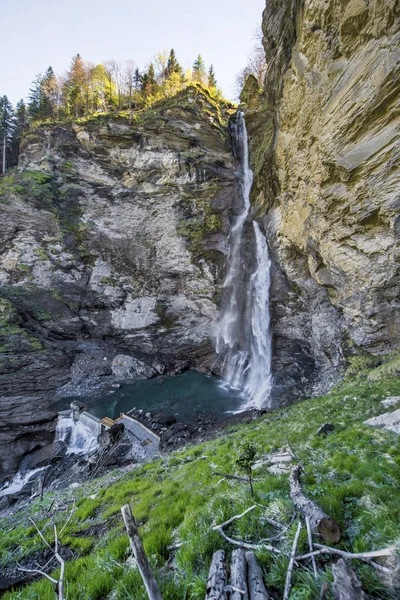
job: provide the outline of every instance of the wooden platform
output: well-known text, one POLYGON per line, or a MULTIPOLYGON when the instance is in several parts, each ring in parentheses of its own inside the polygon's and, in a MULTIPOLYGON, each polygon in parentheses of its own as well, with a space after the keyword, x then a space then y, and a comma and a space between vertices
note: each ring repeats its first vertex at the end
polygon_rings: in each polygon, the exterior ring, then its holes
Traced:
POLYGON ((115 421, 108 417, 104 417, 100 422, 107 427, 112 427, 115 423, 115 421))

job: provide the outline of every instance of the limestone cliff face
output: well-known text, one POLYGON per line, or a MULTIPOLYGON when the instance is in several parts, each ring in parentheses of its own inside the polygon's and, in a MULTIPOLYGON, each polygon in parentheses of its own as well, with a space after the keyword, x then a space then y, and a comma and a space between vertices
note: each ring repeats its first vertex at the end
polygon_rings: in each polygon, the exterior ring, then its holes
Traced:
MULTIPOLYGON (((28 134, 22 145, 18 171, 7 176, 1 184, 0 261, 0 316, 1 320, 0 387, 5 408, 3 430, 0 425, 0 445, 9 444, 18 435, 5 424, 11 421, 17 405, 21 424, 42 421, 57 387, 71 393, 112 380, 112 360, 118 355, 131 355, 147 364, 147 375, 171 372, 190 366, 204 369, 213 359, 212 337, 217 311, 217 301, 229 229, 228 211, 237 196, 234 161, 228 141, 227 109, 194 87, 136 116, 98 116, 69 125, 42 125, 28 134), (19 395, 19 401, 9 398, 19 395)), ((36 430, 29 430, 11 461, 3 460, 3 470, 15 469, 19 456, 41 443, 36 430)), ((2 459, 8 453, 1 449, 2 459)))
POLYGON ((312 388, 317 383, 326 386, 345 354, 358 347, 374 354, 386 353, 400 345, 399 281, 400 135, 399 104, 400 74, 400 15, 397 0, 285 0, 268 0, 263 19, 264 43, 268 66, 264 92, 260 95, 249 80, 243 98, 248 104, 247 120, 252 144, 251 152, 255 174, 253 202, 264 223, 275 260, 273 292, 276 373, 285 368, 295 384, 300 382, 312 388))

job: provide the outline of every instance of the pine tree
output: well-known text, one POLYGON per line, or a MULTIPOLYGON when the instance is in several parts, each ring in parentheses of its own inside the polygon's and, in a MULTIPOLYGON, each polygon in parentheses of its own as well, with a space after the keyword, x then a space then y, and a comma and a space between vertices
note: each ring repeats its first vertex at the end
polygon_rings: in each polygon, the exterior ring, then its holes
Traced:
POLYGON ((43 78, 41 74, 37 74, 35 78, 31 85, 29 93, 28 113, 30 118, 34 120, 40 119, 40 113, 42 101, 42 90, 41 83, 43 78))
POLYGON ((204 85, 205 79, 206 81, 206 74, 205 65, 201 55, 199 54, 193 65, 193 81, 202 85, 204 85))
POLYGON ((12 105, 5 94, 4 96, 0 98, 0 137, 1 145, 0 149, 1 157, 1 173, 4 175, 10 163, 12 148, 12 142, 15 129, 15 119, 12 105))
POLYGON ((134 88, 137 92, 138 91, 141 89, 142 81, 142 76, 140 73, 139 68, 136 68, 134 75, 134 88))
POLYGON ((182 74, 182 68, 178 62, 176 58, 176 57, 174 49, 171 49, 165 71, 165 77, 167 78, 176 73, 180 75, 182 74))
POLYGON ((12 137, 11 150, 12 157, 10 165, 15 166, 18 164, 19 148, 21 139, 24 132, 28 127, 28 113, 26 105, 22 99, 17 103, 14 113, 15 117, 15 125, 12 137))
POLYGON ((73 57, 70 69, 67 76, 66 87, 66 96, 69 109, 76 118, 80 116, 84 113, 85 101, 85 88, 87 81, 85 65, 79 53, 73 57))
POLYGON ((41 95, 40 118, 44 119, 48 118, 53 119, 56 115, 58 107, 59 95, 58 81, 51 66, 50 65, 40 83, 41 89, 41 95))
POLYGON ((141 87, 143 95, 147 97, 155 94, 157 87, 156 79, 155 74, 155 69, 153 63, 151 63, 147 72, 142 77, 142 83, 141 87))
POLYGON ((215 76, 215 72, 213 66, 214 65, 211 65, 208 74, 208 84, 209 88, 216 88, 217 86, 217 81, 215 76))

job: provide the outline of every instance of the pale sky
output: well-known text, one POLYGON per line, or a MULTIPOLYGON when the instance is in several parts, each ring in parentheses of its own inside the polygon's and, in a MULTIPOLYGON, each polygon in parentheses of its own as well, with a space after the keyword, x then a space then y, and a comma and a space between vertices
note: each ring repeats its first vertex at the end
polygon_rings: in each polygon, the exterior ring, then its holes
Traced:
POLYGON ((178 59, 185 70, 191 67, 198 53, 202 54, 207 67, 213 62, 218 82, 226 97, 233 99, 236 73, 246 64, 248 54, 254 44, 254 32, 261 21, 265 0, 139 0, 53 0, 1 0, 3 18, 8 25, 2 28, 2 62, 0 70, 0 96, 6 94, 13 104, 27 96, 31 82, 37 73, 43 73, 50 64, 58 75, 62 74, 68 69, 72 56, 79 52, 85 60, 96 63, 112 58, 119 60, 133 59, 142 70, 157 52, 174 48, 178 59))

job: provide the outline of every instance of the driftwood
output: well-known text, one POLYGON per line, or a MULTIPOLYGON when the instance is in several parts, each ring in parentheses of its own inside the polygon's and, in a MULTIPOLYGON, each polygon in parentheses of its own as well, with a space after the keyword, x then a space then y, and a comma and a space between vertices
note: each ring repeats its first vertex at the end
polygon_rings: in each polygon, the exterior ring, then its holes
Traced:
POLYGON ((225 553, 223 550, 219 550, 214 553, 209 572, 206 591, 206 600, 227 600, 227 573, 225 565, 225 553))
POLYGON ((299 521, 297 530, 295 536, 291 551, 288 569, 287 575, 285 583, 284 593, 283 600, 288 600, 291 586, 291 582, 294 564, 295 560, 296 550, 300 533, 302 526, 300 521, 299 521))
POLYGON ((299 477, 302 469, 298 464, 292 471, 289 479, 290 487, 290 495, 293 502, 298 509, 305 517, 309 516, 310 522, 311 530, 320 535, 324 542, 331 543, 338 543, 341 538, 341 533, 339 525, 334 520, 324 513, 320 507, 306 496, 299 481, 299 477))
POLYGON ((269 600, 270 598, 265 587, 263 580, 262 572, 255 555, 254 552, 247 552, 246 557, 248 574, 248 578, 249 600, 269 600))
POLYGON ((134 518, 129 505, 122 506, 121 511, 130 542, 131 548, 135 558, 148 595, 150 600, 163 600, 158 584, 155 578, 143 547, 134 518))
MULTIPOLYGON (((308 538, 309 549, 310 553, 313 553, 313 546, 312 535, 309 517, 307 515, 306 517, 306 523, 308 538)), ((316 556, 312 555, 311 558, 313 569, 314 574, 314 578, 317 579, 318 575, 318 574, 315 557, 316 556)))
POLYGON ((247 582, 247 573, 246 554, 244 549, 240 549, 234 550, 232 554, 231 571, 231 583, 232 589, 236 588, 243 591, 245 593, 241 593, 238 591, 234 591, 231 593, 230 600, 249 600, 247 582))
POLYGON ((334 582, 332 585, 332 589, 335 600, 366 600, 367 598, 362 588, 362 586, 355 573, 346 563, 343 558, 340 558, 337 563, 332 566, 332 571, 334 578, 334 582))

